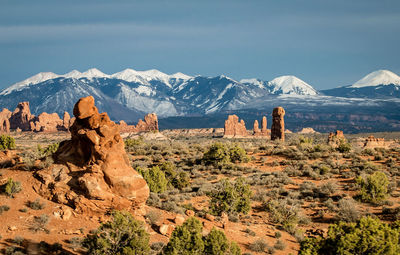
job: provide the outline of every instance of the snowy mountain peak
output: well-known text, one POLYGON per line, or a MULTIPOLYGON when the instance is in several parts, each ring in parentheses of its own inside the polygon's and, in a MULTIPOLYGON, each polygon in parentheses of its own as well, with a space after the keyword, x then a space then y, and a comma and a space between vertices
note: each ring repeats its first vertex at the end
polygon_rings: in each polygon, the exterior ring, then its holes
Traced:
POLYGON ((82 77, 89 78, 105 78, 110 76, 106 74, 95 68, 90 68, 92 69, 88 69, 86 72, 82 73, 82 77))
POLYGON ((260 88, 264 89, 265 87, 265 82, 259 79, 253 78, 249 78, 251 79, 242 79, 241 78, 240 83, 247 84, 251 84, 260 88))
POLYGON ((298 78, 294 76, 290 75, 285 75, 287 76, 281 76, 276 78, 271 81, 268 82, 268 85, 274 87, 272 91, 274 93, 279 91, 283 94, 287 94, 308 95, 316 95, 318 94, 316 90, 310 85, 298 78))
POLYGON ((181 73, 182 72, 178 72, 176 73, 175 73, 171 75, 170 74, 170 78, 180 79, 184 80, 188 80, 194 77, 181 73))
POLYGON ((73 70, 63 75, 63 77, 68 78, 80 78, 82 77, 82 73, 77 70, 73 70))
POLYGON ((396 85, 400 85, 400 77, 396 74, 388 70, 379 70, 371 73, 367 75, 349 87, 353 88, 357 88, 373 86, 384 85, 389 85, 391 84, 396 85))
POLYGON ((17 83, 3 90, 0 94, 1 95, 5 95, 9 94, 13 91, 19 91, 23 89, 28 86, 37 84, 48 80, 53 79, 60 77, 60 76, 52 72, 41 72, 27 79, 17 83))

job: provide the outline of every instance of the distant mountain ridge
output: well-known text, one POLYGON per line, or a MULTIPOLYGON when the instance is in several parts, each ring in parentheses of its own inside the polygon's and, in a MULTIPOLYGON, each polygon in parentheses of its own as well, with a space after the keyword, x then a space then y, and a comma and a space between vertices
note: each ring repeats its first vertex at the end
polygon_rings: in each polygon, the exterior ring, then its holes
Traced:
MULTIPOLYGON (((187 118, 225 115, 228 113, 239 112, 243 113, 261 111, 277 106, 290 107, 293 116, 307 116, 302 113, 312 112, 311 116, 318 119, 318 111, 324 107, 325 114, 330 111, 350 115, 356 110, 359 116, 367 106, 369 116, 376 108, 379 113, 387 112, 388 116, 383 117, 392 120, 390 124, 395 129, 400 126, 396 122, 398 117, 397 112, 393 112, 400 104, 400 77, 388 70, 378 70, 368 75, 351 85, 328 90, 318 91, 309 84, 294 76, 288 75, 277 77, 269 81, 254 78, 237 80, 223 75, 212 77, 187 75, 182 73, 166 74, 157 70, 137 71, 133 69, 128 69, 112 74, 106 74, 97 69, 93 68, 82 73, 76 70, 60 75, 50 72, 43 72, 3 89, 0 93, 0 108, 15 109, 18 102, 29 101, 32 113, 37 114, 43 112, 56 112, 61 115, 66 110, 71 113, 74 104, 81 96, 94 95, 99 111, 107 111, 113 120, 124 120, 128 122, 135 122, 144 114, 154 112, 161 118, 174 117, 187 118), (296 115, 296 111, 302 111, 296 115)), ((353 121, 354 118, 346 117, 346 121, 353 121)), ((366 117, 371 120, 375 118, 366 117)))

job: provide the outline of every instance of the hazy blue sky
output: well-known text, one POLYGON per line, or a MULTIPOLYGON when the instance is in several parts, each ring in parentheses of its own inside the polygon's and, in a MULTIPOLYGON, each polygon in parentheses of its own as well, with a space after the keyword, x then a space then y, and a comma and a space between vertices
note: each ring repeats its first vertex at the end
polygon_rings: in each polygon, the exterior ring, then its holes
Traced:
POLYGON ((199 74, 209 76, 224 74, 236 79, 256 77, 266 80, 282 75, 293 74, 319 89, 329 88, 351 84, 370 72, 379 69, 388 69, 400 75, 400 1, 370 0, 274 0, 268 1, 244 0, 236 1, 208 0, 122 1, 71 1, 35 1, 0 0, 0 89, 42 71, 50 71, 61 74, 76 69, 83 71, 94 66, 106 73, 113 73, 129 67, 138 70, 156 69, 168 73, 182 72, 191 75, 199 74))

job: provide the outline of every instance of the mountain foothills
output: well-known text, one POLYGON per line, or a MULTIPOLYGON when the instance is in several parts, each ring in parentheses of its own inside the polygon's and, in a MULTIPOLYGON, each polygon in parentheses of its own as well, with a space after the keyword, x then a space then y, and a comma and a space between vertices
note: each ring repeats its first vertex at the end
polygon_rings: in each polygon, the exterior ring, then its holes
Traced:
POLYGON ((227 114, 236 113, 246 120, 253 120, 270 113, 275 106, 283 106, 287 111, 287 128, 296 131, 306 127, 311 127, 322 132, 342 129, 349 132, 400 130, 400 77, 386 69, 373 72, 351 85, 319 91, 295 76, 281 76, 268 81, 257 79, 243 79, 239 81, 222 75, 217 77, 191 76, 180 73, 169 75, 157 70, 139 71, 128 69, 109 75, 94 68, 82 73, 76 70, 60 75, 49 72, 40 73, 6 88, 0 92, 0 107, 14 109, 18 102, 29 101, 33 115, 45 112, 63 114, 65 110, 72 109, 74 104, 79 98, 91 95, 95 98, 99 110, 108 112, 112 119, 134 122, 147 113, 154 112, 160 117, 160 128, 182 128, 221 127, 227 114))

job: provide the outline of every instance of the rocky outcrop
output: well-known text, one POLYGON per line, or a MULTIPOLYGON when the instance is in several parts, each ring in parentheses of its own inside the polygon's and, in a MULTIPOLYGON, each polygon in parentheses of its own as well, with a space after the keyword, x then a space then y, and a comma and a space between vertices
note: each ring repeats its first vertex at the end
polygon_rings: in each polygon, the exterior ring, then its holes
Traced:
POLYGON ((285 110, 281 107, 277 107, 273 109, 272 118, 271 136, 271 140, 275 140, 278 139, 282 141, 286 140, 285 139, 285 129, 284 120, 285 110))
POLYGON ((245 125, 244 119, 239 121, 239 117, 236 115, 229 115, 227 120, 225 120, 224 131, 224 137, 230 138, 233 137, 244 137, 248 135, 245 125))
POLYGON ((29 106, 29 102, 20 102, 17 106, 17 107, 14 111, 10 117, 9 121, 10 123, 10 129, 20 129, 23 131, 30 131, 31 129, 31 121, 34 117, 35 116, 31 114, 29 106))
POLYGON ((6 133, 10 132, 10 125, 9 118, 10 118, 12 113, 7 109, 5 107, 0 113, 0 133, 6 133))
POLYGON ((51 167, 38 173, 42 183, 37 189, 40 194, 54 201, 72 206, 82 211, 95 208, 126 208, 144 205, 149 195, 149 189, 144 179, 131 167, 126 153, 124 149, 124 143, 119 133, 118 125, 111 121, 106 113, 99 113, 95 105, 93 96, 82 98, 76 103, 73 112, 76 118, 70 129, 71 135, 71 140, 61 142, 59 148, 54 156, 55 162, 51 167))
POLYGON ((303 128, 300 132, 299 130, 298 134, 320 134, 312 128, 308 127, 309 128, 303 128))
POLYGON ((56 132, 61 130, 65 130, 63 120, 60 119, 57 113, 53 113, 49 114, 45 112, 43 112, 38 116, 31 121, 31 129, 32 131, 41 132, 56 132))
POLYGON ((344 135, 343 132, 344 131, 338 130, 337 129, 335 133, 331 132, 328 137, 328 144, 334 148, 338 148, 340 144, 347 142, 347 140, 344 135))
POLYGON ((63 119, 63 129, 68 130, 69 130, 69 127, 72 126, 73 122, 71 124, 71 118, 68 112, 64 112, 63 119))
POLYGON ((261 121, 262 125, 261 130, 259 128, 259 124, 258 120, 255 120, 254 123, 253 132, 253 136, 265 136, 265 137, 270 135, 270 130, 267 129, 267 118, 264 116, 263 115, 262 122, 261 121))
POLYGON ((125 121, 121 120, 119 123, 120 130, 122 133, 141 132, 158 131, 159 129, 158 122, 158 118, 156 114, 155 113, 151 113, 146 115, 145 114, 144 121, 140 119, 135 127, 135 125, 128 125, 125 121))
POLYGON ((371 135, 365 139, 364 146, 362 147, 367 148, 385 148, 387 147, 387 143, 386 143, 384 138, 375 138, 375 137, 371 135))

